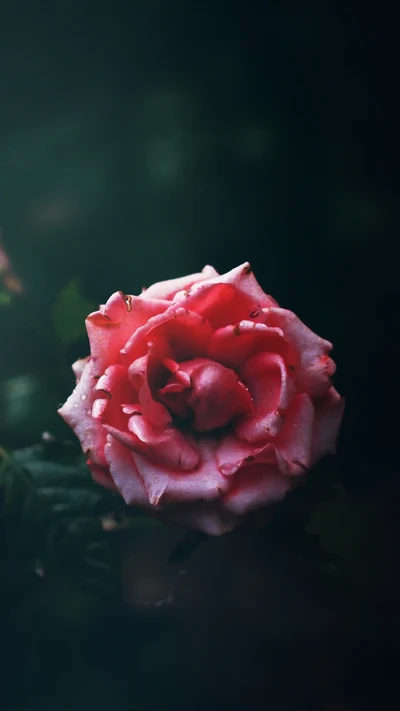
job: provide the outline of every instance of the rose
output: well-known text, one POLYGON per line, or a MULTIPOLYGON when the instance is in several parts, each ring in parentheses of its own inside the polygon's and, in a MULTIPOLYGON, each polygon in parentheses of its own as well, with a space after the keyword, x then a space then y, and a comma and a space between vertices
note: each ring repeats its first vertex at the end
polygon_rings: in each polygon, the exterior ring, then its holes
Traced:
POLYGON ((333 451, 343 412, 343 401, 330 382, 336 366, 327 354, 333 346, 313 333, 291 311, 279 308, 276 302, 261 289, 247 263, 221 276, 209 265, 197 274, 155 284, 138 296, 127 296, 119 291, 86 320, 91 356, 73 365, 78 385, 59 412, 79 438, 96 482, 121 493, 126 503, 147 509, 161 518, 218 535, 235 528, 250 515, 285 496, 321 456, 333 451))

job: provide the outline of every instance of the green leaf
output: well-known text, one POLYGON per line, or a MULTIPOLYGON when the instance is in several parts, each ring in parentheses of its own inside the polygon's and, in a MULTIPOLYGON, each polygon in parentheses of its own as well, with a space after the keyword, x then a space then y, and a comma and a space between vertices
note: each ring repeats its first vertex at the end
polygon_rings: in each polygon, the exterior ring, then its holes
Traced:
POLYGON ((44 537, 48 517, 48 513, 28 473, 16 462, 9 455, 6 451, 0 448, 0 595, 11 595, 15 593, 34 569, 38 552, 44 537))
POLYGON ((102 525, 102 516, 109 513, 113 506, 113 495, 93 482, 81 452, 77 453, 73 445, 51 442, 15 451, 12 457, 0 449, 0 508, 1 578, 6 579, 10 577, 10 563, 16 570, 19 578, 25 572, 41 569, 46 579, 55 583, 93 593, 114 594, 119 587, 118 562, 108 536, 102 525))
POLYGON ((83 295, 80 286, 79 280, 75 278, 59 293, 53 308, 53 320, 55 331, 64 344, 68 344, 80 338, 86 333, 85 324, 85 320, 89 313, 95 310, 95 305, 83 295))
POLYGON ((38 445, 14 452, 15 461, 24 467, 29 473, 34 486, 49 514, 49 522, 40 558, 45 575, 51 579, 70 585, 77 585, 86 590, 113 594, 118 586, 117 561, 107 535, 102 527, 101 516, 109 512, 113 505, 113 495, 94 483, 88 470, 81 452, 77 454, 74 447, 55 443, 38 445))

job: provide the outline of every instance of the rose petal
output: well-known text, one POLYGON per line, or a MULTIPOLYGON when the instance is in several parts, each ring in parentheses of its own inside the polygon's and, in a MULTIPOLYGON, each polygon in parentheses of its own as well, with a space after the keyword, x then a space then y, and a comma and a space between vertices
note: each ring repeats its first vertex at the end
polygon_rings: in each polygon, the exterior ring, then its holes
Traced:
POLYGON ((93 462, 100 466, 107 466, 104 454, 106 435, 99 420, 93 419, 91 412, 93 404, 97 394, 94 388, 96 383, 96 379, 93 373, 93 361, 90 359, 85 366, 82 372, 79 381, 72 393, 64 404, 58 411, 61 416, 72 429, 80 441, 84 453, 88 453, 93 462))
POLYGON ((211 336, 207 345, 207 355, 227 367, 238 369, 251 356, 261 352, 272 352, 281 355, 287 364, 297 363, 298 357, 294 349, 290 347, 279 328, 271 328, 261 323, 244 320, 239 322, 232 326, 226 326, 215 331, 211 336))
POLYGON ((232 284, 218 283, 213 284, 205 283, 199 283, 189 292, 184 296, 178 294, 180 305, 206 318, 214 329, 216 329, 228 324, 234 324, 243 319, 254 319, 254 321, 261 320, 263 316, 260 304, 258 301, 232 284))
POLYGON ((261 307, 277 306, 277 302, 270 296, 265 293, 258 283, 251 269, 250 264, 247 262, 222 275, 206 280, 205 284, 218 283, 232 284, 245 293, 260 303, 261 307))
POLYGON ((179 386, 182 378, 175 383, 176 375, 185 373, 189 376, 191 389, 180 387, 183 394, 184 400, 194 413, 193 427, 196 431, 203 432, 219 428, 225 426, 237 415, 243 412, 251 412, 253 408, 252 399, 249 393, 234 371, 208 359, 196 358, 180 364, 179 371, 170 378, 169 383, 179 386))
POLYGON ((255 413, 239 417, 234 424, 234 428, 237 435, 247 442, 254 443, 266 440, 269 435, 276 435, 281 430, 284 421, 282 414, 288 406, 296 392, 291 379, 287 372, 283 358, 275 353, 261 353, 248 359, 240 371, 240 376, 252 395, 255 409, 255 413))
POLYGON ((335 364, 327 354, 332 348, 332 344, 318 336, 312 331, 291 311, 277 308, 271 308, 264 311, 266 322, 268 326, 281 328, 284 335, 297 350, 300 360, 293 373, 293 378, 298 392, 306 392, 313 397, 325 394, 331 385, 330 377, 335 371, 335 364))
POLYGON ((196 443, 200 452, 200 460, 197 470, 191 472, 173 471, 167 472, 165 466, 161 466, 138 454, 134 455, 135 461, 145 484, 151 502, 155 507, 160 503, 177 503, 200 500, 213 500, 219 498, 223 492, 227 490, 228 481, 219 470, 215 455, 216 443, 213 438, 200 438, 196 443))
POLYGON ((144 300, 134 296, 125 296, 120 292, 116 292, 110 297, 105 305, 100 306, 100 310, 89 315, 86 320, 86 326, 90 344, 91 354, 95 367, 95 375, 101 375, 108 366, 119 361, 119 352, 136 330, 146 324, 148 320, 156 315, 164 312, 169 306, 168 302, 150 299, 144 300))
POLYGON ((335 453, 335 446, 344 411, 345 401, 338 393, 333 386, 331 387, 325 397, 314 400, 315 418, 311 460, 313 464, 327 454, 331 454, 335 453))
POLYGON ((277 459, 280 471, 285 474, 304 474, 310 466, 311 458, 311 448, 313 436, 314 422, 314 408, 308 394, 298 394, 292 401, 287 410, 285 417, 285 422, 279 434, 274 441, 277 459))
POLYGON ((121 351, 122 361, 129 365, 137 358, 147 354, 148 344, 151 341, 158 350, 160 359, 173 359, 177 361, 183 361, 205 353, 206 347, 212 333, 211 327, 204 317, 179 307, 172 306, 168 311, 152 318, 143 326, 136 331, 121 351))
POLYGON ((119 491, 112 478, 110 472, 108 468, 98 466, 92 460, 88 459, 87 461, 87 465, 91 472, 92 477, 95 482, 110 490, 114 492, 118 492, 119 491))
POLYGON ((160 464, 177 471, 189 471, 194 469, 199 463, 200 456, 195 447, 191 445, 183 433, 173 426, 168 426, 159 428, 152 425, 145 417, 133 415, 129 420, 129 430, 140 443, 146 445, 146 451, 141 445, 139 448, 133 447, 134 451, 139 450, 139 454, 145 451, 147 456, 160 464))
POLYGON ((138 397, 144 417, 152 424, 159 427, 167 426, 173 420, 165 406, 155 400, 150 389, 149 378, 151 378, 151 366, 152 356, 150 347, 148 354, 137 359, 129 366, 129 377, 133 385, 138 392, 138 397))
POLYGON ((80 379, 84 369, 90 358, 90 356, 77 360, 72 366, 72 369, 75 375, 76 379, 76 383, 78 383, 80 379))
POLYGON ((194 284, 200 281, 211 278, 218 278, 218 274, 214 268, 206 264, 201 273, 196 273, 186 276, 169 280, 158 282, 143 291, 140 298, 144 300, 151 299, 164 299, 168 300, 173 298, 176 293, 189 288, 194 284))
POLYGON ((231 476, 241 467, 249 462, 268 464, 276 464, 276 457, 275 448, 272 443, 269 443, 259 446, 245 442, 237 437, 234 433, 229 433, 221 439, 218 445, 216 455, 219 467, 222 473, 226 476, 231 476))
POLYGON ((225 508, 238 515, 244 515, 252 511, 268 504, 282 500, 290 488, 291 484, 290 479, 282 475, 276 466, 271 466, 259 464, 242 468, 234 477, 232 487, 223 499, 223 504, 225 508))
POLYGON ((95 390, 98 394, 98 399, 94 401, 92 409, 92 417, 101 420, 103 424, 106 423, 111 424, 115 427, 125 429, 127 420, 123 415, 121 406, 125 401, 134 402, 135 398, 135 393, 128 378, 127 370, 121 364, 117 364, 108 367, 105 372, 97 381, 95 386, 95 390))
POLYGON ((138 471, 131 451, 125 447, 112 436, 108 434, 105 450, 106 458, 108 462, 111 475, 114 483, 122 495, 126 503, 142 507, 149 507, 149 502, 147 493, 145 487, 138 471))

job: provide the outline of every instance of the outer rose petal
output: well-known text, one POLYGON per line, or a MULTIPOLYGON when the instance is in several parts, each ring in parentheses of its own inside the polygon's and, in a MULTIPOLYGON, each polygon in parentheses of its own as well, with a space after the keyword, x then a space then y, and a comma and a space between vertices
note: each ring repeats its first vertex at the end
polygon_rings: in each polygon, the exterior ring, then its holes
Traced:
POLYGON ((150 506, 147 493, 142 480, 135 464, 131 451, 118 442, 110 435, 108 435, 105 450, 106 458, 108 462, 112 479, 115 485, 122 495, 125 501, 128 505, 132 504, 137 506, 146 507, 150 506))
POLYGON ((281 431, 274 441, 276 449, 279 468, 283 474, 303 474, 309 468, 311 459, 311 446, 313 437, 314 419, 314 409, 310 399, 307 394, 298 394, 292 401, 287 411, 285 418, 285 423, 281 431))
POLYGON ((91 472, 94 481, 99 484, 108 489, 115 492, 119 492, 118 488, 115 484, 111 476, 109 469, 99 466, 89 459, 87 461, 87 465, 91 472))
POLYGON ((217 276, 211 279, 207 279, 205 283, 218 283, 233 284, 239 289, 259 302, 262 307, 278 306, 277 302, 270 296, 265 293, 258 283, 252 271, 249 263, 245 261, 245 263, 220 276, 217 276))
POLYGON ((125 296, 120 292, 116 292, 110 297, 105 305, 101 306, 99 311, 91 313, 86 320, 86 326, 90 344, 91 354, 97 376, 101 375, 108 366, 119 361, 119 352, 125 345, 128 340, 136 330, 148 322, 150 318, 165 311, 170 306, 168 302, 150 299, 144 300, 134 296, 125 296))
POLYGON ((111 423, 114 427, 125 430, 127 426, 127 417, 125 417, 122 406, 126 400, 131 402, 135 400, 135 393, 128 378, 126 370, 119 364, 109 366, 101 377, 96 382, 95 388, 98 398, 94 401, 92 409, 92 417, 101 421, 103 425, 111 423))
POLYGON ((169 472, 163 467, 153 463, 141 456, 135 454, 134 458, 147 490, 151 504, 157 507, 159 503, 175 504, 204 500, 208 501, 218 499, 223 492, 227 490, 229 483, 219 470, 215 455, 216 443, 212 438, 201 438, 197 443, 201 456, 201 461, 196 471, 190 472, 169 472))
POLYGON ((242 467, 250 462, 276 465, 276 454, 274 445, 270 442, 262 445, 250 444, 239 439, 235 434, 231 433, 223 437, 217 448, 217 460, 220 469, 225 476, 230 476, 236 473, 242 467))
POLYGON ((106 438, 106 434, 100 422, 92 417, 92 407, 97 394, 93 387, 96 383, 96 379, 93 373, 93 364, 91 358, 82 371, 80 379, 72 393, 58 412, 73 430, 80 441, 84 453, 88 453, 93 462, 103 467, 108 467, 104 454, 104 450, 106 438))
POLYGON ((90 358, 90 356, 81 359, 79 359, 72 365, 72 369, 74 373, 76 378, 76 382, 78 383, 80 379, 84 369, 90 358))
POLYGON ((259 464, 246 467, 240 470, 234 477, 234 481, 232 487, 223 499, 223 506, 237 515, 244 515, 256 509, 266 505, 283 499, 290 488, 291 484, 290 479, 282 475, 276 466, 271 466, 259 464))
POLYGON ((158 466, 170 469, 178 473, 186 472, 195 469, 199 460, 199 455, 195 448, 191 446, 182 433, 174 427, 162 428, 156 428, 146 421, 140 414, 131 416, 129 423, 130 432, 104 423, 105 430, 124 446, 136 454, 146 457, 158 466))
POLYGON ((212 278, 218 278, 218 274, 214 268, 206 264, 201 273, 195 273, 184 277, 158 282, 143 291, 140 298, 144 300, 151 299, 159 299, 172 300, 175 294, 181 290, 188 289, 194 284, 201 281, 212 278))
POLYGON ((325 397, 319 399, 315 399, 314 403, 315 411, 315 423, 312 447, 311 463, 314 464, 322 457, 327 454, 331 454, 335 453, 335 446, 344 411, 345 401, 332 386, 325 397))
POLYGON ((139 441, 145 445, 145 449, 141 446, 137 449, 134 445, 132 449, 140 454, 145 451, 147 456, 165 467, 170 468, 178 473, 191 471, 198 465, 200 457, 195 444, 192 446, 185 434, 175 427, 171 425, 159 428, 154 426, 142 416, 134 415, 129 420, 129 430, 139 441))
POLYGON ((293 378, 299 392, 306 392, 310 395, 324 395, 330 387, 330 377, 335 371, 335 364, 327 355, 332 348, 332 344, 318 336, 312 331, 291 311, 277 308, 271 308, 264 310, 267 325, 282 329, 284 335, 296 348, 300 356, 300 362, 293 374, 293 378))

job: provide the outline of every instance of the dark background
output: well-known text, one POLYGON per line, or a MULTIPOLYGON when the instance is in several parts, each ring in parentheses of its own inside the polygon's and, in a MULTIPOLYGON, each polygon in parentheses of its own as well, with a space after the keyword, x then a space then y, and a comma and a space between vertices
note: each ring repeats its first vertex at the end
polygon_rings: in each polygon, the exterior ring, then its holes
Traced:
MULTIPOLYGON (((1 441, 10 447, 34 443, 43 430, 63 431, 54 410, 68 393, 74 380, 59 376, 51 347, 52 309, 58 293, 76 276, 87 299, 102 304, 115 289, 132 294, 155 281, 199 270, 208 262, 221 273, 248 259, 263 288, 333 344, 338 369, 334 385, 348 400, 335 465, 338 476, 349 488, 375 501, 381 528, 385 530, 381 572, 365 618, 352 637, 353 610, 318 603, 298 571, 287 571, 276 551, 268 552, 250 537, 246 545, 218 541, 212 551, 195 553, 183 603, 166 611, 134 611, 117 606, 100 612, 83 642, 66 624, 54 627, 50 613, 45 631, 34 631, 42 619, 34 606, 15 613, 14 647, 7 669, 15 685, 5 708, 131 708, 136 710, 181 707, 308 709, 366 708, 368 703, 383 703, 378 690, 392 668, 398 628, 396 569, 398 478, 398 419, 396 413, 398 382, 398 263, 395 256, 399 222, 398 123, 395 59, 396 18, 386 3, 308 2, 211 2, 159 1, 3 2, 0 11, 0 221, 4 245, 23 284, 28 306, 21 311, 20 300, 2 309, 0 365, 1 441), (26 699, 15 687, 30 689, 26 699)), ((173 541, 158 529, 138 539, 132 565, 139 579, 143 558, 154 578, 173 541)), ((86 353, 85 340, 67 350, 66 362, 86 353)))

